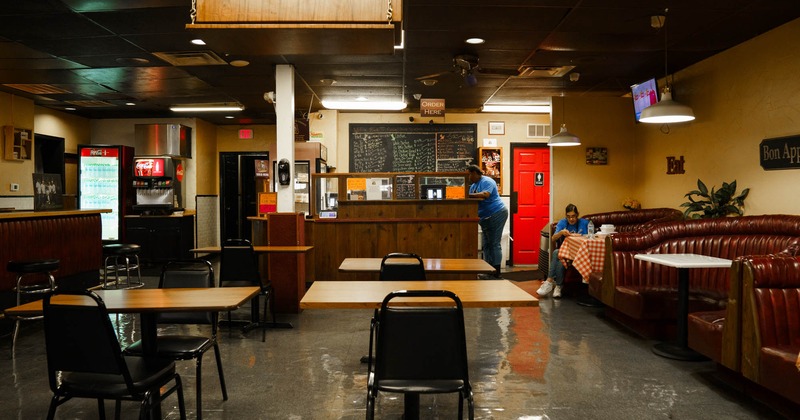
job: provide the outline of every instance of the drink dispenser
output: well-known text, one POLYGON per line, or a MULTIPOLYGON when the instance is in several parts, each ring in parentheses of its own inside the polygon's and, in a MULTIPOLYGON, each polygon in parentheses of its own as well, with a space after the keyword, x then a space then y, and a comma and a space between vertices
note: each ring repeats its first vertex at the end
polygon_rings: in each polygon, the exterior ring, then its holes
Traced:
POLYGON ((170 214, 174 211, 183 210, 181 186, 184 171, 182 162, 169 156, 156 156, 152 157, 134 157, 134 170, 133 185, 136 191, 136 203, 133 210, 144 214, 170 214))

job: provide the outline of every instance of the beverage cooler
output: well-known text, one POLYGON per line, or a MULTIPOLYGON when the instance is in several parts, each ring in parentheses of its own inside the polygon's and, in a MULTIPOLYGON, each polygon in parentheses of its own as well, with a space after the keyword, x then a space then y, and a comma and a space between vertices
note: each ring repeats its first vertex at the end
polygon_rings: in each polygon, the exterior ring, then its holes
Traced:
POLYGON ((102 235, 102 241, 113 242, 123 241, 124 231, 124 216, 131 213, 134 201, 132 182, 134 148, 129 146, 109 145, 78 145, 78 209, 111 209, 111 213, 101 213, 102 235))

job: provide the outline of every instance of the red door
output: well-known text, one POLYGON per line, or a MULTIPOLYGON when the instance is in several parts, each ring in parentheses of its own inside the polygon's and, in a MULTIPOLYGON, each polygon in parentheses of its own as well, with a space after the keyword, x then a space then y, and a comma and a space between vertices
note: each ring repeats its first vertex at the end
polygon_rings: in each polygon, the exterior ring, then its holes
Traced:
POLYGON ((512 168, 511 224, 512 244, 512 262, 516 265, 529 265, 538 264, 541 230, 549 222, 550 178, 550 149, 546 146, 513 147, 512 168))

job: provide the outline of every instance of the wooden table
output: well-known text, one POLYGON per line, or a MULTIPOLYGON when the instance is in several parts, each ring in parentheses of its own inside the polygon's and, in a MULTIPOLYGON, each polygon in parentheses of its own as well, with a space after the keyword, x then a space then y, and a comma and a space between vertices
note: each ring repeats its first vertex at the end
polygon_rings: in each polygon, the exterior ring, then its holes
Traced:
POLYGON ((660 356, 683 361, 699 361, 707 359, 688 347, 688 338, 687 334, 688 324, 689 278, 689 268, 728 268, 733 264, 731 260, 696 254, 638 254, 633 257, 640 260, 677 268, 678 270, 678 286, 677 343, 664 342, 655 344, 652 349, 654 353, 660 356))
MULTIPOLYGON (((156 314, 163 312, 186 312, 227 311, 236 309, 256 295, 260 289, 256 287, 229 287, 225 288, 188 288, 96 290, 95 293, 101 297, 110 313, 141 313, 141 330, 143 350, 144 354, 155 354, 157 333, 156 314)), ((4 310, 7 317, 41 315, 43 310, 43 300, 38 300, 4 310)), ((54 301, 68 303, 80 303, 84 297, 72 295, 58 295, 54 301)))
MULTIPOLYGON (((255 253, 304 253, 313 249, 313 246, 265 246, 253 246, 255 253)), ((190 251, 196 254, 201 253, 214 254, 221 253, 221 247, 216 246, 214 247, 204 247, 191 249, 190 251)))
MULTIPOLYGON (((539 300, 507 280, 447 280, 443 281, 315 281, 300 302, 301 309, 365 309, 378 308, 387 294, 397 290, 449 290, 457 295, 465 308, 510 307, 537 307, 539 300)), ((437 300, 433 298, 420 299, 392 300, 397 305, 417 306, 428 305, 437 300)), ((439 299, 442 303, 448 301, 439 299)))
MULTIPOLYGON (((274 302, 276 311, 282 313, 299 313, 299 302, 306 288, 305 271, 297 268, 290 270, 287 264, 270 264, 265 274, 264 268, 260 262, 261 274, 270 280, 275 292, 274 302)), ((304 254, 310 251, 315 247, 306 245, 294 246, 276 246, 258 245, 253 247, 255 253, 259 255, 266 254, 304 254)), ((189 250, 196 254, 216 254, 221 253, 221 247, 203 247, 189 250)), ((254 305, 253 310, 257 321, 258 306, 254 305)), ((300 268, 305 268, 302 264, 300 268)))
MULTIPOLYGON (((449 274, 471 274, 492 273, 496 270, 485 261, 477 258, 423 258, 426 272, 449 274)), ((345 258, 339 267, 339 272, 366 273, 379 273, 382 258, 345 258)), ((392 259, 392 264, 402 264, 404 259, 399 258, 397 259, 392 259)), ((408 259, 408 263, 415 263, 416 259, 408 259)))
MULTIPOLYGON (((448 290, 454 292, 462 302, 464 308, 495 307, 538 307, 539 300, 507 280, 446 280, 444 281, 315 281, 300 302, 301 309, 366 309, 379 308, 386 295, 395 290, 448 290)), ((392 305, 405 306, 426 306, 438 303, 451 305, 453 300, 436 298, 400 298, 392 300, 392 305)), ((410 420, 419 418, 419 395, 410 393, 404 394, 405 418, 410 420)))
MULTIPOLYGON (((258 287, 231 287, 227 288, 186 288, 97 290, 94 292, 101 297, 109 313, 140 313, 142 350, 145 355, 155 355, 157 351, 157 314, 161 312, 187 312, 226 311, 236 309, 260 292, 258 287)), ((41 315, 43 311, 43 300, 38 300, 15 307, 4 310, 6 316, 22 316, 41 315)), ((87 297, 81 295, 57 295, 51 301, 68 304, 82 304, 87 297)), ((154 407, 154 417, 160 418, 160 404, 154 407)))

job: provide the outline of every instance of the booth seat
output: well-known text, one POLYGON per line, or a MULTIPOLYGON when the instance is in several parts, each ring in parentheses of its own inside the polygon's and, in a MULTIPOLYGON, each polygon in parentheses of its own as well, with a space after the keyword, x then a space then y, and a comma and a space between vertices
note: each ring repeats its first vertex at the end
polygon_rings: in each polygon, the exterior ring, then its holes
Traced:
POLYGON ((683 213, 679 210, 668 208, 652 208, 650 209, 643 209, 598 213, 586 215, 583 217, 592 221, 598 231, 603 224, 613 224, 618 232, 631 232, 644 229, 654 224, 683 219, 683 213))
POLYGON ((800 405, 800 372, 796 366, 800 349, 800 270, 800 257, 754 257, 744 262, 742 327, 742 351, 741 364, 743 376, 752 381, 795 403, 800 405))
MULTIPOLYGON (((679 220, 683 218, 683 213, 679 210, 668 208, 653 208, 649 209, 643 209, 597 213, 585 215, 583 218, 591 220, 598 232, 602 224, 614 224, 616 232, 631 232, 646 228, 652 225, 668 221, 679 220)), ((564 284, 577 284, 583 282, 580 275, 573 267, 568 267, 565 273, 564 284)), ((551 232, 550 237, 552 238, 557 222, 551 224, 551 232)))
POLYGON ((800 247, 792 245, 780 253, 763 256, 751 256, 739 257, 733 260, 729 273, 729 287, 727 304, 724 310, 695 312, 689 314, 687 331, 689 347, 731 370, 736 372, 740 372, 741 352, 742 292, 743 285, 744 263, 756 257, 792 257, 800 254, 800 247))
MULTIPOLYGON (((12 260, 56 259, 60 261, 58 270, 53 272, 57 285, 64 287, 89 285, 96 285, 99 280, 99 269, 102 258, 101 222, 99 212, 65 211, 61 212, 48 212, 43 214, 35 212, 25 213, 15 213, 0 219, 0 266, 0 310, 16 305, 15 295, 12 291, 15 284, 15 274, 7 271, 5 262, 12 260)), ((0 334, 6 330, 6 325, 0 325, 0 334)))
MULTIPOLYGON (((662 328, 674 327, 677 310, 677 269, 634 259, 635 255, 641 253, 692 253, 734 260, 740 256, 774 254, 800 244, 800 216, 782 215, 764 215, 727 218, 686 220, 660 223, 641 231, 617 234, 606 238, 606 263, 603 273, 591 273, 588 293, 606 304, 614 318, 628 324, 643 335, 662 338, 673 332, 662 328)), ((725 311, 728 301, 730 286, 729 270, 716 268, 690 269, 690 289, 689 312, 725 311)), ((708 313, 707 320, 712 325, 717 318, 708 313)), ((717 329, 722 326, 711 326, 717 329)))

